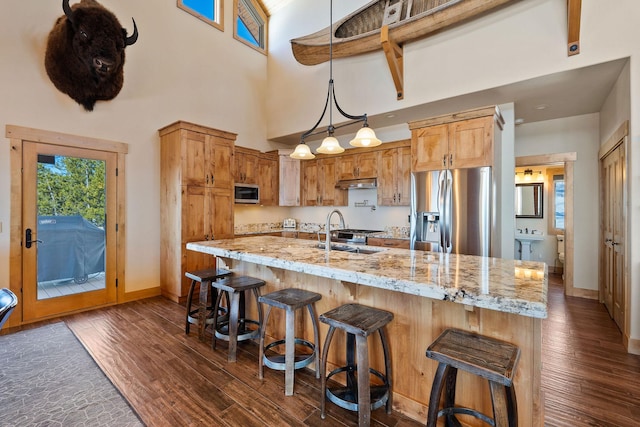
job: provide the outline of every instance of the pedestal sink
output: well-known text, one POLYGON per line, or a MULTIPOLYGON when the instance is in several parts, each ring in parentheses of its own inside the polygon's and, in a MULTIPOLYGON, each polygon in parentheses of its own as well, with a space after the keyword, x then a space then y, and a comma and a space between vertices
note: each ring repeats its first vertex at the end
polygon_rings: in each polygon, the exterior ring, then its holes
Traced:
POLYGON ((521 260, 531 260, 530 254, 532 250, 531 247, 534 242, 544 240, 544 234, 532 234, 516 232, 515 235, 515 239, 520 243, 521 251, 521 260))

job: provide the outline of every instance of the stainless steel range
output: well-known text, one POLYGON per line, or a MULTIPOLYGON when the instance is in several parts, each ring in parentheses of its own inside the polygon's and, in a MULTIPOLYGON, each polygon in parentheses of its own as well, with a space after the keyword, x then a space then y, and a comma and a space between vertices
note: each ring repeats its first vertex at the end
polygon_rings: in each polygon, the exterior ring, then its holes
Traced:
POLYGON ((341 229, 337 230, 331 230, 331 241, 338 242, 347 243, 362 244, 366 244, 366 240, 369 235, 375 233, 381 232, 381 230, 374 230, 352 229, 341 229))

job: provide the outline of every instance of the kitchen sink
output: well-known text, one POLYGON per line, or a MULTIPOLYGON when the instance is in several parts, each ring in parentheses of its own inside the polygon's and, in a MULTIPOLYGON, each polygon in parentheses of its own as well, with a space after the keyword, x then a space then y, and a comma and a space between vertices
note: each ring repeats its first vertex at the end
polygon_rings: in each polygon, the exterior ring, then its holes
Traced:
MULTIPOLYGON (((366 254, 373 254, 385 251, 387 249, 380 248, 372 249, 374 248, 369 248, 362 246, 356 246, 340 244, 333 244, 329 245, 331 250, 338 251, 355 253, 366 254)), ((325 250, 325 243, 318 243, 315 247, 319 249, 325 250)))

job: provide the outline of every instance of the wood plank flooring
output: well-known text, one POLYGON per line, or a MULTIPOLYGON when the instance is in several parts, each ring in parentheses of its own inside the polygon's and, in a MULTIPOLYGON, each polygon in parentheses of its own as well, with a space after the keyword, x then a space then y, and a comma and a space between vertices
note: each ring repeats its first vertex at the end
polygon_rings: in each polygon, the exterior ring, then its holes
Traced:
POLYGON ((565 297, 557 277, 551 277, 549 291, 549 316, 543 323, 542 337, 543 343, 543 355, 542 387, 545 394, 545 426, 640 426, 640 356, 628 354, 623 346, 621 333, 602 304, 597 301, 573 297, 565 297))
MULTIPOLYGON (((101 367, 149 426, 357 426, 357 414, 327 404, 328 414, 324 421, 319 416, 319 383, 312 374, 303 370, 296 372, 295 396, 284 397, 284 374, 266 368, 264 382, 257 378, 257 345, 250 343, 240 344, 237 364, 227 364, 226 344, 220 343, 216 351, 212 351, 209 343, 198 342, 194 327, 189 337, 184 334, 184 308, 160 297, 65 317, 65 321, 81 340, 101 367)), ((558 277, 550 278, 550 316, 543 323, 543 370, 542 385, 545 395, 545 426, 640 426, 640 356, 628 355, 622 346, 620 333, 602 305, 595 301, 563 296, 558 277)), ((387 415, 382 408, 372 413, 372 426, 424 426, 424 420, 417 422, 397 414, 387 415)))

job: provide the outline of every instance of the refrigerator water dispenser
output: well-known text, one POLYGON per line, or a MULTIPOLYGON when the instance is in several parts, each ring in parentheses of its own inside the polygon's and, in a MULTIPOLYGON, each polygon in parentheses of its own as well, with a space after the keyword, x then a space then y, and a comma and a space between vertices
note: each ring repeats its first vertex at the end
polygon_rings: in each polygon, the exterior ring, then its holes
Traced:
POLYGON ((431 242, 440 243, 440 212, 421 212, 419 224, 421 230, 419 230, 420 239, 418 240, 425 242, 431 242))

